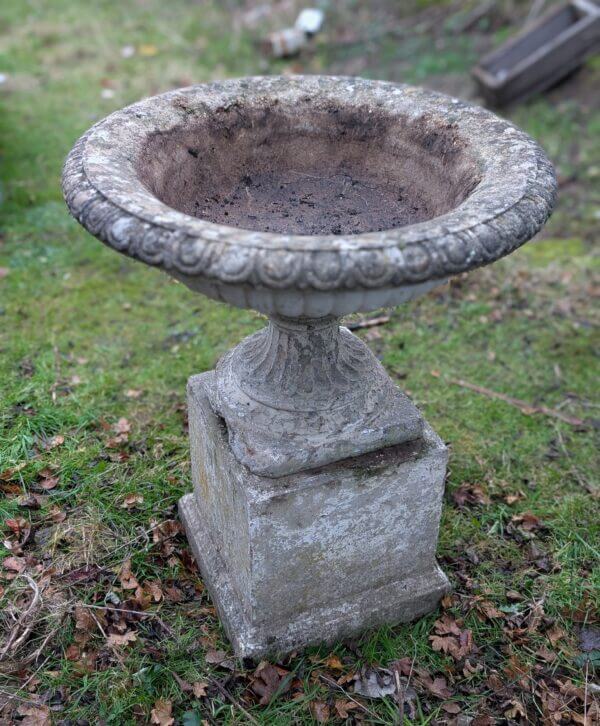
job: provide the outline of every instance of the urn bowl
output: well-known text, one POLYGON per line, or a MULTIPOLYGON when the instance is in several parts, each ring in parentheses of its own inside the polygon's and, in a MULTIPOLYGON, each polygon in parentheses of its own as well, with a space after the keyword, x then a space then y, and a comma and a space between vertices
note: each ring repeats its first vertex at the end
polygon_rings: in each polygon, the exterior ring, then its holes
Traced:
POLYGON ((537 144, 513 125, 480 108, 446 96, 404 85, 341 77, 295 76, 240 79, 195 86, 145 99, 100 121, 78 141, 67 160, 62 181, 70 211, 91 233, 116 250, 163 270, 210 297, 271 315, 317 318, 395 305, 425 291, 452 275, 492 262, 515 249, 538 231, 552 209, 556 187, 553 168, 537 144))

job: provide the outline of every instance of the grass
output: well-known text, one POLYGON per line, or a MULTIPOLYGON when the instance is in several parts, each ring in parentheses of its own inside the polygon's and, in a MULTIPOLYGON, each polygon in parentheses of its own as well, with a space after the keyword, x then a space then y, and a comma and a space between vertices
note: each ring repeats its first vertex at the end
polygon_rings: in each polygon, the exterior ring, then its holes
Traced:
MULTIPOLYGON (((0 11, 0 71, 9 76, 0 89, 1 216, 0 277, 0 471, 18 469, 0 482, 0 519, 34 526, 19 555, 37 582, 48 576, 42 619, 11 667, 0 669, 0 698, 11 692, 27 702, 52 705, 56 718, 115 724, 147 722, 158 698, 171 702, 176 723, 248 723, 244 710, 261 724, 313 723, 312 702, 325 701, 335 722, 334 700, 345 696, 318 677, 339 678, 325 663, 329 650, 312 648, 283 662, 297 681, 294 700, 283 694, 264 707, 249 693, 250 664, 235 664, 233 672, 206 661, 207 652, 230 650, 198 577, 186 567, 184 539, 154 542, 151 527, 175 516, 176 501, 191 488, 184 403, 187 376, 211 368, 222 353, 264 323, 258 316, 197 297, 165 276, 105 249, 68 218, 59 190, 60 164, 73 142, 94 120, 142 96, 209 78, 290 70, 291 63, 266 63, 254 49, 252 31, 231 23, 241 12, 213 2, 106 2, 5 0, 0 11), (127 624, 138 636, 129 647, 109 648, 99 630, 84 645, 95 657, 91 668, 68 648, 81 642, 74 605, 128 602, 119 574, 126 559, 140 584, 159 580, 165 595, 150 607, 167 629, 152 616, 127 624), (187 681, 225 682, 236 704, 211 685, 207 697, 195 699, 172 674, 187 681), (54 635, 35 664, 18 664, 48 633, 54 635), (126 443, 110 445, 121 417, 130 423, 126 443), (79 581, 71 573, 94 565, 102 574, 79 581), (122 507, 128 494, 144 497, 134 508, 122 507), (40 488, 49 471, 59 482, 51 489, 40 488), (165 593, 172 586, 184 593, 181 601, 165 593), (125 45, 137 49, 132 58, 121 57, 125 45), (22 506, 34 494, 40 508, 22 506), (18 689, 31 676, 30 688, 18 689)), ((446 679, 463 714, 504 717, 511 697, 520 701, 531 720, 545 718, 537 687, 555 677, 583 685, 589 676, 577 650, 579 627, 593 622, 598 603, 598 456, 593 421, 597 416, 597 266, 593 246, 599 227, 592 194, 600 163, 597 140, 600 115, 587 104, 600 70, 594 63, 585 72, 578 98, 556 92, 515 109, 509 115, 544 144, 565 180, 561 202, 542 238, 488 269, 458 279, 436 293, 394 311, 390 324, 363 334, 397 382, 411 395, 452 449, 438 555, 456 590, 444 612, 463 621, 478 648, 464 664, 432 649, 429 638, 439 611, 413 624, 378 630, 334 649, 347 673, 408 657, 419 667, 446 679), (449 382, 463 380, 586 420, 579 428, 542 415, 525 415, 517 408, 449 382), (455 496, 467 485, 480 487, 485 500, 458 507, 455 496), (516 622, 532 623, 530 613, 541 602, 543 620, 519 637, 516 622), (491 601, 505 617, 481 617, 477 602, 491 601), (495 673, 509 690, 507 697, 497 695, 489 683, 495 673), (525 687, 510 668, 517 660, 530 680, 525 687), (538 519, 529 531, 514 518, 525 513, 538 519), (565 632, 556 644, 547 639, 553 623, 565 632), (539 655, 541 645, 551 648, 557 658, 550 664, 539 655)), ((441 51, 402 59, 407 78, 425 84, 445 73, 465 73, 476 55, 468 38, 448 41, 441 51)), ((450 717, 441 700, 420 689, 414 698, 415 723, 426 724, 450 717)), ((292 69, 314 72, 345 64, 347 56, 323 45, 292 69)), ((389 698, 363 702, 368 723, 395 723, 398 706, 389 698)), ((25 584, 5 565, 0 582, 4 609, 28 594, 25 584)), ((381 59, 370 57, 364 75, 394 77, 394 48, 383 40, 381 59)), ((565 706, 565 724, 569 709, 582 711, 582 701, 565 706)), ((16 553, 0 545, 1 560, 16 553)), ((6 524, 4 540, 17 541, 6 524)))

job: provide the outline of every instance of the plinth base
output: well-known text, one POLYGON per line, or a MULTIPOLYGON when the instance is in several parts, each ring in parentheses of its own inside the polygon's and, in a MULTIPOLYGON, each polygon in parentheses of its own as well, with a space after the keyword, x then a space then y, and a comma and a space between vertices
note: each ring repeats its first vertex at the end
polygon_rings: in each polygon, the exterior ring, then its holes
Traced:
POLYGON ((207 392, 214 383, 213 372, 191 377, 188 386, 189 418, 194 492, 183 497, 179 504, 181 518, 200 569, 237 656, 256 658, 290 651, 314 643, 335 641, 383 624, 409 621, 433 609, 450 584, 435 561, 435 556, 447 457, 446 446, 426 424, 423 438, 311 470, 278 478, 263 477, 253 474, 235 458, 228 443, 226 427, 209 405, 207 392))

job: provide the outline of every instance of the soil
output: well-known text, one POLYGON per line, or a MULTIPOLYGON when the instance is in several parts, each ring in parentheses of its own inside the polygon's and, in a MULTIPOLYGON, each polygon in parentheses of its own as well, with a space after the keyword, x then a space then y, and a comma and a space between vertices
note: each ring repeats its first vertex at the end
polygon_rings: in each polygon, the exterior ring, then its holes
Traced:
POLYGON ((300 235, 345 235, 379 231, 421 222, 446 212, 461 202, 477 183, 477 170, 455 128, 426 118, 415 122, 367 109, 338 106, 283 108, 275 103, 268 107, 237 106, 212 113, 207 120, 192 119, 187 126, 150 138, 138 163, 139 177, 157 197, 179 211, 208 221, 247 230, 300 235))

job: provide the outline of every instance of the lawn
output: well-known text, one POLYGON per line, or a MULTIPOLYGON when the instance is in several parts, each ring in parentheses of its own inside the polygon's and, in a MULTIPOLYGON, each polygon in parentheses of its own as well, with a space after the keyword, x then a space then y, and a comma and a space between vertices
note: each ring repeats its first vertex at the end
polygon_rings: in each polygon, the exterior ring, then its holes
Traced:
POLYGON ((196 569, 177 520, 176 502, 191 487, 185 405, 185 382, 191 374, 211 369, 226 350, 265 323, 259 316, 198 297, 162 274, 113 253, 84 232, 68 215, 58 186, 62 161, 79 134, 112 110, 163 90, 222 77, 283 72, 336 72, 407 81, 470 95, 469 65, 521 23, 529 7, 505 2, 468 32, 457 32, 471 6, 453 3, 360 3, 344 0, 329 9, 327 30, 299 60, 269 61, 255 47, 263 31, 294 19, 294 3, 281 3, 262 17, 249 3, 140 0, 86 2, 82 0, 4 0, 0 13, 0 439, 0 724, 270 724, 351 723, 394 724, 595 723, 600 716, 593 668, 600 668, 598 452, 599 265, 593 248, 599 232, 600 112, 593 91, 600 81, 597 59, 556 90, 504 113, 542 143, 557 166, 561 191, 557 211, 539 238, 494 266, 458 278, 433 294, 392 311, 389 323, 359 332, 451 448, 439 547, 439 560, 454 586, 437 611, 415 623, 376 631, 332 648, 315 648, 261 665, 235 660, 196 569), (360 695, 362 681, 377 676, 383 685, 398 672, 404 697, 388 688, 378 699, 360 695))

